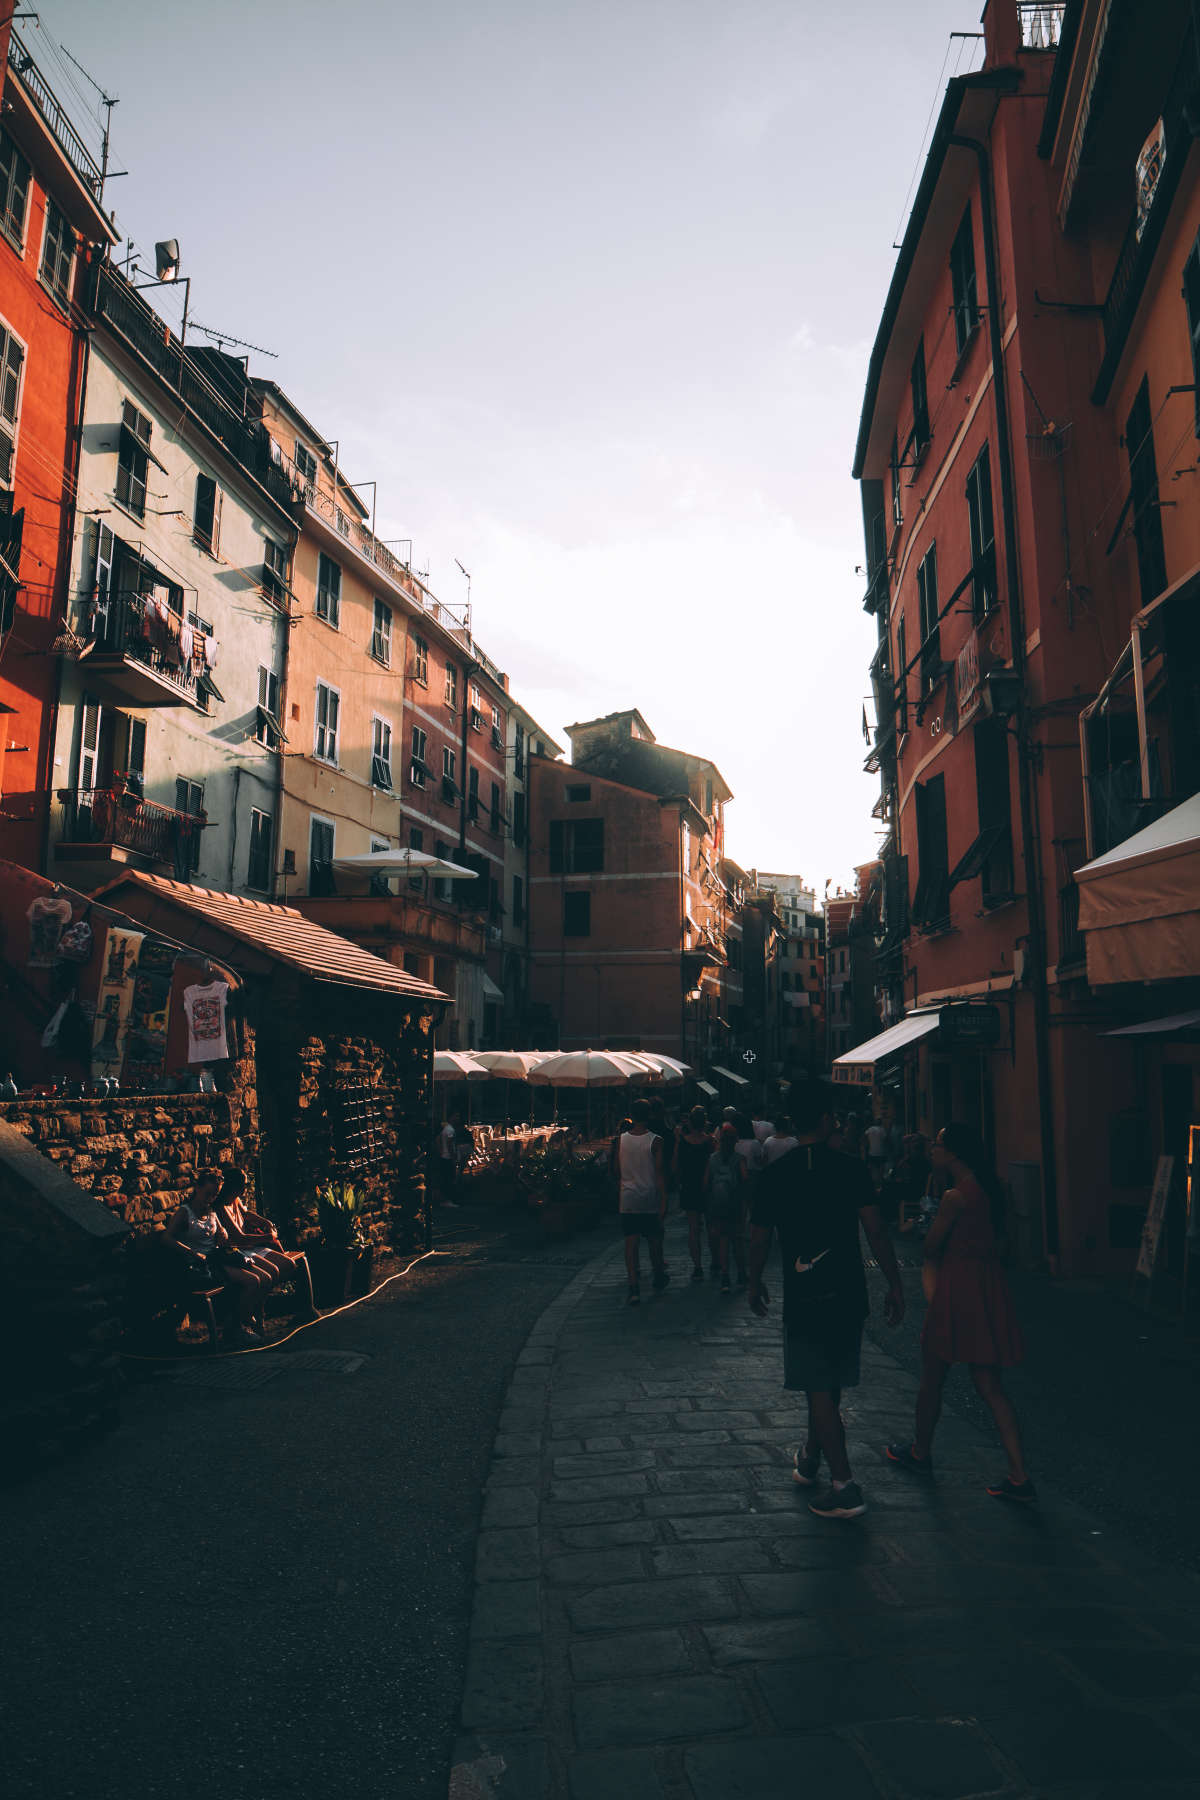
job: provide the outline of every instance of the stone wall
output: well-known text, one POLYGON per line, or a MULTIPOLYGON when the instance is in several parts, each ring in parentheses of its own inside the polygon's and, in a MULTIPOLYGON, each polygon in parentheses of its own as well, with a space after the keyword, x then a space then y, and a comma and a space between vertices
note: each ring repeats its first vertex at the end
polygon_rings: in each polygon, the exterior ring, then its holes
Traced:
POLYGON ((250 1173, 257 1153, 257 1115, 252 1086, 227 1093, 168 1096, 135 1095, 85 1099, 29 1098, 0 1102, 0 1119, 21 1134, 80 1189, 96 1198, 136 1231, 163 1226, 181 1201, 190 1198, 198 1167, 236 1162, 250 1173))

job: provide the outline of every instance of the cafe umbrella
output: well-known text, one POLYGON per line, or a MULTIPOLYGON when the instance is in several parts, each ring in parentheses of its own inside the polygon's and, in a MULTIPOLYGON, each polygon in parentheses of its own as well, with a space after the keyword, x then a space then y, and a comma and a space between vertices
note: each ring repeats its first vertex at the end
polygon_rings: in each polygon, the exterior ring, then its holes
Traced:
POLYGON ((534 1084, 561 1087, 584 1088, 587 1092, 587 1133, 590 1138, 592 1089, 625 1086, 653 1079, 645 1064, 638 1063, 634 1057, 619 1052, 582 1050, 556 1053, 531 1070, 526 1079, 534 1084))

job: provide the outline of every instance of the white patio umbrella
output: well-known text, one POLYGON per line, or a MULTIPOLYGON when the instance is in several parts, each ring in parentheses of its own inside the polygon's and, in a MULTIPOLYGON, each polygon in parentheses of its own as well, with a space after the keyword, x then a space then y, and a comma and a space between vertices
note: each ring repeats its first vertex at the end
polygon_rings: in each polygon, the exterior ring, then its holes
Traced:
POLYGON ((638 1059, 651 1064, 661 1071, 663 1081, 668 1084, 681 1083, 684 1078, 694 1072, 691 1066, 663 1053, 637 1052, 638 1059))
POLYGON ((337 872, 370 876, 422 876, 448 880, 478 879, 478 872, 455 862, 411 848, 401 847, 333 859, 332 867, 337 872))
POLYGON ((471 1053, 446 1050, 435 1050, 433 1062, 433 1078, 435 1082, 451 1081, 460 1082, 469 1082, 489 1079, 489 1071, 478 1062, 471 1053))
POLYGON ((509 1106, 509 1090, 507 1084, 510 1080, 526 1080, 530 1070, 555 1053, 547 1051, 511 1051, 486 1051, 470 1053, 475 1060, 487 1068, 493 1078, 505 1080, 505 1104, 504 1131, 507 1138, 509 1106))
POLYGON ((591 1105, 590 1094, 593 1088, 623 1086, 648 1079, 647 1065, 638 1063, 633 1056, 618 1052, 585 1050, 559 1053, 550 1056, 529 1073, 526 1079, 533 1084, 584 1088, 587 1092, 587 1131, 590 1138, 591 1105))

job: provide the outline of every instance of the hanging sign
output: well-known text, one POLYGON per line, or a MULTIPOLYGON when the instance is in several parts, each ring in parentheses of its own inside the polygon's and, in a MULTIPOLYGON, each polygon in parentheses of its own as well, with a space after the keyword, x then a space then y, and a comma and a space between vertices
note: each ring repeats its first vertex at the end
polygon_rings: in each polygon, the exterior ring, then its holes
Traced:
POLYGON ((978 709, 981 702, 978 635, 973 629, 958 654, 956 661, 956 681, 958 697, 958 716, 960 726, 966 723, 978 709))

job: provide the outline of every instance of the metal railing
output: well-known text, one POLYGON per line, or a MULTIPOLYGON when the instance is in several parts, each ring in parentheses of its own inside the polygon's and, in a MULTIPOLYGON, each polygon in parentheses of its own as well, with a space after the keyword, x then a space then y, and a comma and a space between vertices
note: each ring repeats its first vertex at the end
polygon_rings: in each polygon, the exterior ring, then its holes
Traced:
POLYGON ((11 31, 8 54, 8 63, 42 114, 56 140, 74 169, 94 197, 99 198, 102 184, 102 170, 75 129, 54 92, 14 26, 11 31))
POLYGON ((191 699, 197 699, 197 670, 193 658, 183 658, 180 636, 162 625, 156 610, 140 593, 116 591, 110 593, 93 613, 84 633, 93 643, 96 655, 111 654, 131 658, 170 682, 191 699))
POLYGON ((127 789, 95 789, 59 790, 60 814, 59 842, 63 844, 113 845, 123 847, 154 860, 173 863, 181 846, 189 845, 206 824, 206 816, 181 813, 148 800, 127 789))
POLYGON ((1021 48, 1042 50, 1058 48, 1066 7, 1065 0, 1052 0, 1052 4, 1041 0, 1018 0, 1017 8, 1020 27, 1021 48))

